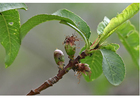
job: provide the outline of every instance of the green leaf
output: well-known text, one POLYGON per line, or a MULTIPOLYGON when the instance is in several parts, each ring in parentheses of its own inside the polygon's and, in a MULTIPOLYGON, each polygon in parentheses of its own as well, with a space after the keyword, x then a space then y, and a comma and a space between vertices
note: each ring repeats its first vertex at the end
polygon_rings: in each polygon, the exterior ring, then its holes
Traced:
POLYGON ((80 55, 85 49, 86 51, 86 46, 85 46, 83 47, 82 47, 79 53, 80 55))
POLYGON ((129 22, 131 21, 127 21, 119 27, 116 31, 118 35, 120 40, 125 47, 126 49, 130 54, 134 63, 135 63, 138 68, 139 68, 139 35, 138 31, 136 31, 135 27, 129 22))
POLYGON ((67 18, 73 21, 75 25, 73 26, 75 26, 85 35, 88 40, 91 34, 90 28, 89 27, 83 19, 82 21, 82 18, 72 12, 65 9, 61 9, 63 10, 59 10, 56 12, 52 14, 55 15, 56 15, 67 18))
POLYGON ((88 56, 83 59, 80 60, 82 64, 83 63, 87 63, 89 66, 91 70, 91 74, 90 79, 88 75, 83 74, 84 77, 87 82, 93 81, 95 79, 99 77, 102 73, 102 56, 100 51, 99 50, 95 50, 92 54, 92 56, 88 56))
POLYGON ((122 13, 118 14, 116 17, 112 18, 108 25, 106 26, 108 27, 105 27, 104 31, 100 38, 100 44, 102 42, 112 34, 121 24, 135 15, 139 10, 139 3, 134 3, 130 5, 128 7, 122 11, 122 13))
POLYGON ((104 49, 111 50, 115 52, 119 49, 120 45, 119 47, 119 44, 113 43, 109 43, 111 44, 106 44, 101 46, 100 49, 104 49))
POLYGON ((124 64, 120 56, 113 51, 105 49, 100 49, 101 52, 103 57, 102 68, 103 68, 103 72, 107 79, 111 84, 117 86, 115 85, 119 85, 123 80, 125 75, 125 69, 124 64))
POLYGON ((97 32, 99 36, 100 35, 104 32, 105 27, 107 26, 110 21, 110 19, 109 19, 105 16, 102 22, 100 22, 97 28, 97 32))
POLYGON ((0 12, 1 12, 14 9, 20 8, 26 10, 27 10, 27 6, 23 3, 0 3, 0 12))
POLYGON ((34 27, 39 24, 47 21, 58 20, 60 20, 60 24, 61 23, 65 24, 71 27, 77 31, 83 38, 84 40, 88 47, 89 45, 89 44, 88 40, 90 36, 91 33, 90 32, 89 26, 84 22, 86 21, 83 21, 80 17, 73 13, 65 9, 61 9, 63 10, 60 10, 52 14, 53 15, 43 14, 37 15, 31 18, 21 26, 21 31, 20 29, 21 35, 21 39, 23 39, 26 34, 34 27))
POLYGON ((5 48, 6 52, 5 64, 6 66, 7 67, 11 65, 15 59, 18 53, 20 46, 21 41, 20 40, 20 36, 19 32, 20 24, 19 14, 17 10, 15 8, 14 10, 10 10, 2 12, 1 11, 0 18, 0 41, 4 48, 5 48))
POLYGON ((47 21, 56 20, 64 20, 72 24, 74 24, 71 20, 66 18, 54 15, 40 14, 41 15, 37 15, 31 18, 21 26, 20 32, 20 36, 22 40, 28 32, 33 28, 39 24, 47 21))

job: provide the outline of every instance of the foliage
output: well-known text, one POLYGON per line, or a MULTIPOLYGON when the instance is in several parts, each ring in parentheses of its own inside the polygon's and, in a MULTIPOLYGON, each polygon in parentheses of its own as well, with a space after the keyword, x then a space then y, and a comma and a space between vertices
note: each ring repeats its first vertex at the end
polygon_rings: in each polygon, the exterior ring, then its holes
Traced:
POLYGON ((5 48, 6 52, 5 64, 6 66, 7 67, 11 65, 15 59, 18 53, 20 46, 21 42, 20 35, 20 30, 19 32, 20 26, 20 19, 19 15, 18 10, 14 9, 16 8, 22 8, 27 9, 26 5, 24 4, 0 4, 0 41, 4 48, 5 48), (11 10, 9 9, 13 9, 14 10, 11 10))
POLYGON ((44 22, 49 21, 56 20, 60 20, 60 24, 61 23, 65 24, 75 29, 83 38, 84 39, 87 46, 89 45, 88 40, 90 36, 91 33, 90 32, 89 26, 78 16, 75 14, 65 9, 61 9, 63 10, 59 10, 51 15, 44 14, 38 15, 35 16, 31 18, 21 26, 21 36, 22 40, 23 38, 28 32, 30 30, 37 25, 44 22))
POLYGON ((130 5, 128 7, 122 11, 122 13, 118 14, 116 17, 112 18, 108 25, 107 26, 104 30, 104 31, 101 37, 99 38, 101 39, 100 42, 102 42, 112 34, 121 24, 127 20, 135 15, 139 10, 139 3, 134 3, 130 5))
POLYGON ((0 12, 3 12, 9 10, 20 8, 26 10, 27 10, 27 6, 23 3, 0 3, 0 12))
POLYGON ((106 77, 110 83, 114 85, 118 85, 123 81, 125 74, 125 68, 122 60, 119 56, 119 55, 114 52, 110 50, 104 49, 99 50, 101 51, 103 58, 102 66, 103 68, 103 72, 106 77))
POLYGON ((100 51, 98 50, 96 51, 94 51, 91 55, 86 57, 85 59, 81 59, 81 63, 87 63, 91 69, 91 76, 90 77, 87 75, 83 74, 83 75, 85 79, 85 80, 89 82, 90 81, 92 81, 97 78, 102 74, 102 56, 100 51))
POLYGON ((137 68, 139 68, 139 34, 137 30, 135 29, 134 24, 133 26, 129 20, 127 21, 120 26, 116 31, 116 32, 118 35, 120 40, 124 46, 130 54, 134 63, 136 64, 137 68))
POLYGON ((104 17, 103 21, 99 23, 98 27, 97 28, 98 37, 97 38, 94 42, 90 42, 89 40, 91 33, 90 29, 86 22, 77 15, 70 11, 66 9, 63 9, 59 10, 52 14, 39 14, 31 18, 22 25, 20 25, 20 19, 19 14, 17 9, 20 8, 27 10, 27 6, 24 4, 8 4, 4 3, 0 5, 0 41, 6 51, 6 55, 5 62, 6 67, 10 66, 12 64, 16 57, 20 48, 21 42, 22 40, 29 31, 33 28, 41 23, 48 21, 57 20, 59 20, 61 24, 65 24, 65 25, 69 26, 78 32, 84 40, 85 42, 85 46, 81 49, 80 54, 83 50, 84 51, 89 55, 83 59, 79 60, 83 63, 84 63, 88 64, 92 72, 90 77, 84 74, 82 75, 84 76, 86 81, 92 81, 100 76, 103 72, 109 82, 114 85, 119 85, 123 80, 125 76, 125 69, 124 64, 121 58, 116 52, 118 50, 119 46, 118 44, 112 44, 114 43, 107 44, 103 44, 103 43, 110 35, 116 31, 121 41, 130 54, 133 60, 138 67, 138 54, 139 50, 138 37, 138 33, 135 29, 133 25, 128 21, 127 20, 135 15, 139 10, 139 5, 138 3, 134 3, 130 5, 119 14, 115 17, 111 19, 111 20, 106 17, 104 17))
POLYGON ((104 32, 105 27, 107 26, 110 21, 110 19, 109 19, 105 16, 102 22, 100 22, 97 28, 97 32, 99 36, 100 35, 104 32))

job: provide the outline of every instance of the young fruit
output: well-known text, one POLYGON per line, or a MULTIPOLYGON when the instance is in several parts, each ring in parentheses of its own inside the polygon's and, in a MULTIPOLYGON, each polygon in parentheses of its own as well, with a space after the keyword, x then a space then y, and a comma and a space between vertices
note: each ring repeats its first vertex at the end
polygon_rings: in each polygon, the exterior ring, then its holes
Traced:
POLYGON ((58 49, 57 48, 54 52, 54 57, 55 61, 58 66, 59 70, 62 70, 64 67, 64 55, 62 51, 58 49))
POLYGON ((76 51, 76 45, 74 45, 76 44, 72 45, 68 43, 66 43, 64 47, 65 47, 66 52, 70 59, 72 59, 73 58, 76 51))
POLYGON ((76 72, 77 77, 79 80, 80 83, 80 78, 83 72, 85 75, 88 75, 90 79, 91 73, 91 71, 89 65, 85 63, 79 63, 75 65, 75 69, 74 69, 76 72))
POLYGON ((75 41, 79 41, 79 39, 77 39, 77 36, 73 35, 71 37, 67 36, 64 42, 64 47, 66 52, 70 59, 73 59, 74 57, 74 55, 76 51, 76 46, 75 41))
POLYGON ((89 65, 85 63, 79 63, 75 65, 76 67, 76 71, 78 71, 84 73, 86 76, 86 72, 89 73, 91 72, 89 65))

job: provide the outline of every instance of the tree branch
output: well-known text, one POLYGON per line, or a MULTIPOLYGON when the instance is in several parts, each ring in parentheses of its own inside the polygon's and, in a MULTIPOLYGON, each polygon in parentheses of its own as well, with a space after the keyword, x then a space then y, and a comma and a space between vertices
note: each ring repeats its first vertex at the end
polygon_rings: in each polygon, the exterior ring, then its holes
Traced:
POLYGON ((75 64, 79 63, 79 60, 84 58, 89 54, 87 54, 84 52, 83 52, 79 55, 78 55, 76 59, 72 60, 70 60, 66 67, 62 70, 59 70, 57 75, 52 78, 49 78, 49 80, 47 80, 40 86, 34 90, 32 90, 26 95, 33 95, 40 94, 41 91, 51 86, 53 86, 53 84, 57 83, 63 76, 64 75, 71 69, 75 70, 73 69, 75 69, 75 64))

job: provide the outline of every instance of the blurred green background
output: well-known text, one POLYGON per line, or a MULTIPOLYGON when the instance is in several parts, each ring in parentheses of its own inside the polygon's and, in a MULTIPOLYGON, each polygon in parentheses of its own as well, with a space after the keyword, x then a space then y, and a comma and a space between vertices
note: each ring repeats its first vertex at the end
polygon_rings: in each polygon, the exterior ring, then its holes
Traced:
MULTIPOLYGON (((56 75, 58 70, 53 57, 53 53, 56 48, 60 49, 64 52, 65 56, 65 63, 68 64, 68 59, 66 54, 64 50, 64 46, 62 44, 66 36, 75 33, 80 37, 74 30, 69 27, 59 23, 59 21, 50 21, 41 24, 32 29, 26 36, 23 40, 21 46, 19 53, 15 61, 10 67, 6 68, 4 64, 5 52, 4 48, 0 44, 0 95, 25 95, 32 89, 34 89, 41 85, 46 80, 56 75)), ((123 82, 118 86, 114 86, 109 83, 103 74, 98 78, 92 82, 86 82, 82 76, 79 85, 78 83, 79 81, 72 70, 67 74, 57 83, 45 90, 41 92, 41 95, 139 95, 139 72, 132 60, 129 54, 120 42, 116 34, 115 33, 109 37, 106 41, 110 43, 116 43, 120 44, 120 48, 117 52, 122 58, 124 61, 126 69, 126 76, 123 82)), ((25 22, 30 18, 35 15, 40 14, 51 14, 60 9, 65 8, 73 12, 78 15, 84 20, 85 20, 90 27, 92 33, 90 38, 91 42, 95 40, 97 36, 96 29, 99 23, 103 20, 104 16, 106 16, 110 19, 114 17, 129 5, 131 4, 127 3, 72 3, 27 3, 28 9, 27 11, 20 9, 19 10, 22 25, 25 22)), ((134 17, 129 20, 135 25, 137 30, 139 30, 139 14, 137 13, 134 17)), ((83 47, 85 42, 81 41, 77 43, 77 47, 83 47)), ((76 57, 77 56, 80 49, 77 49, 76 57)))

